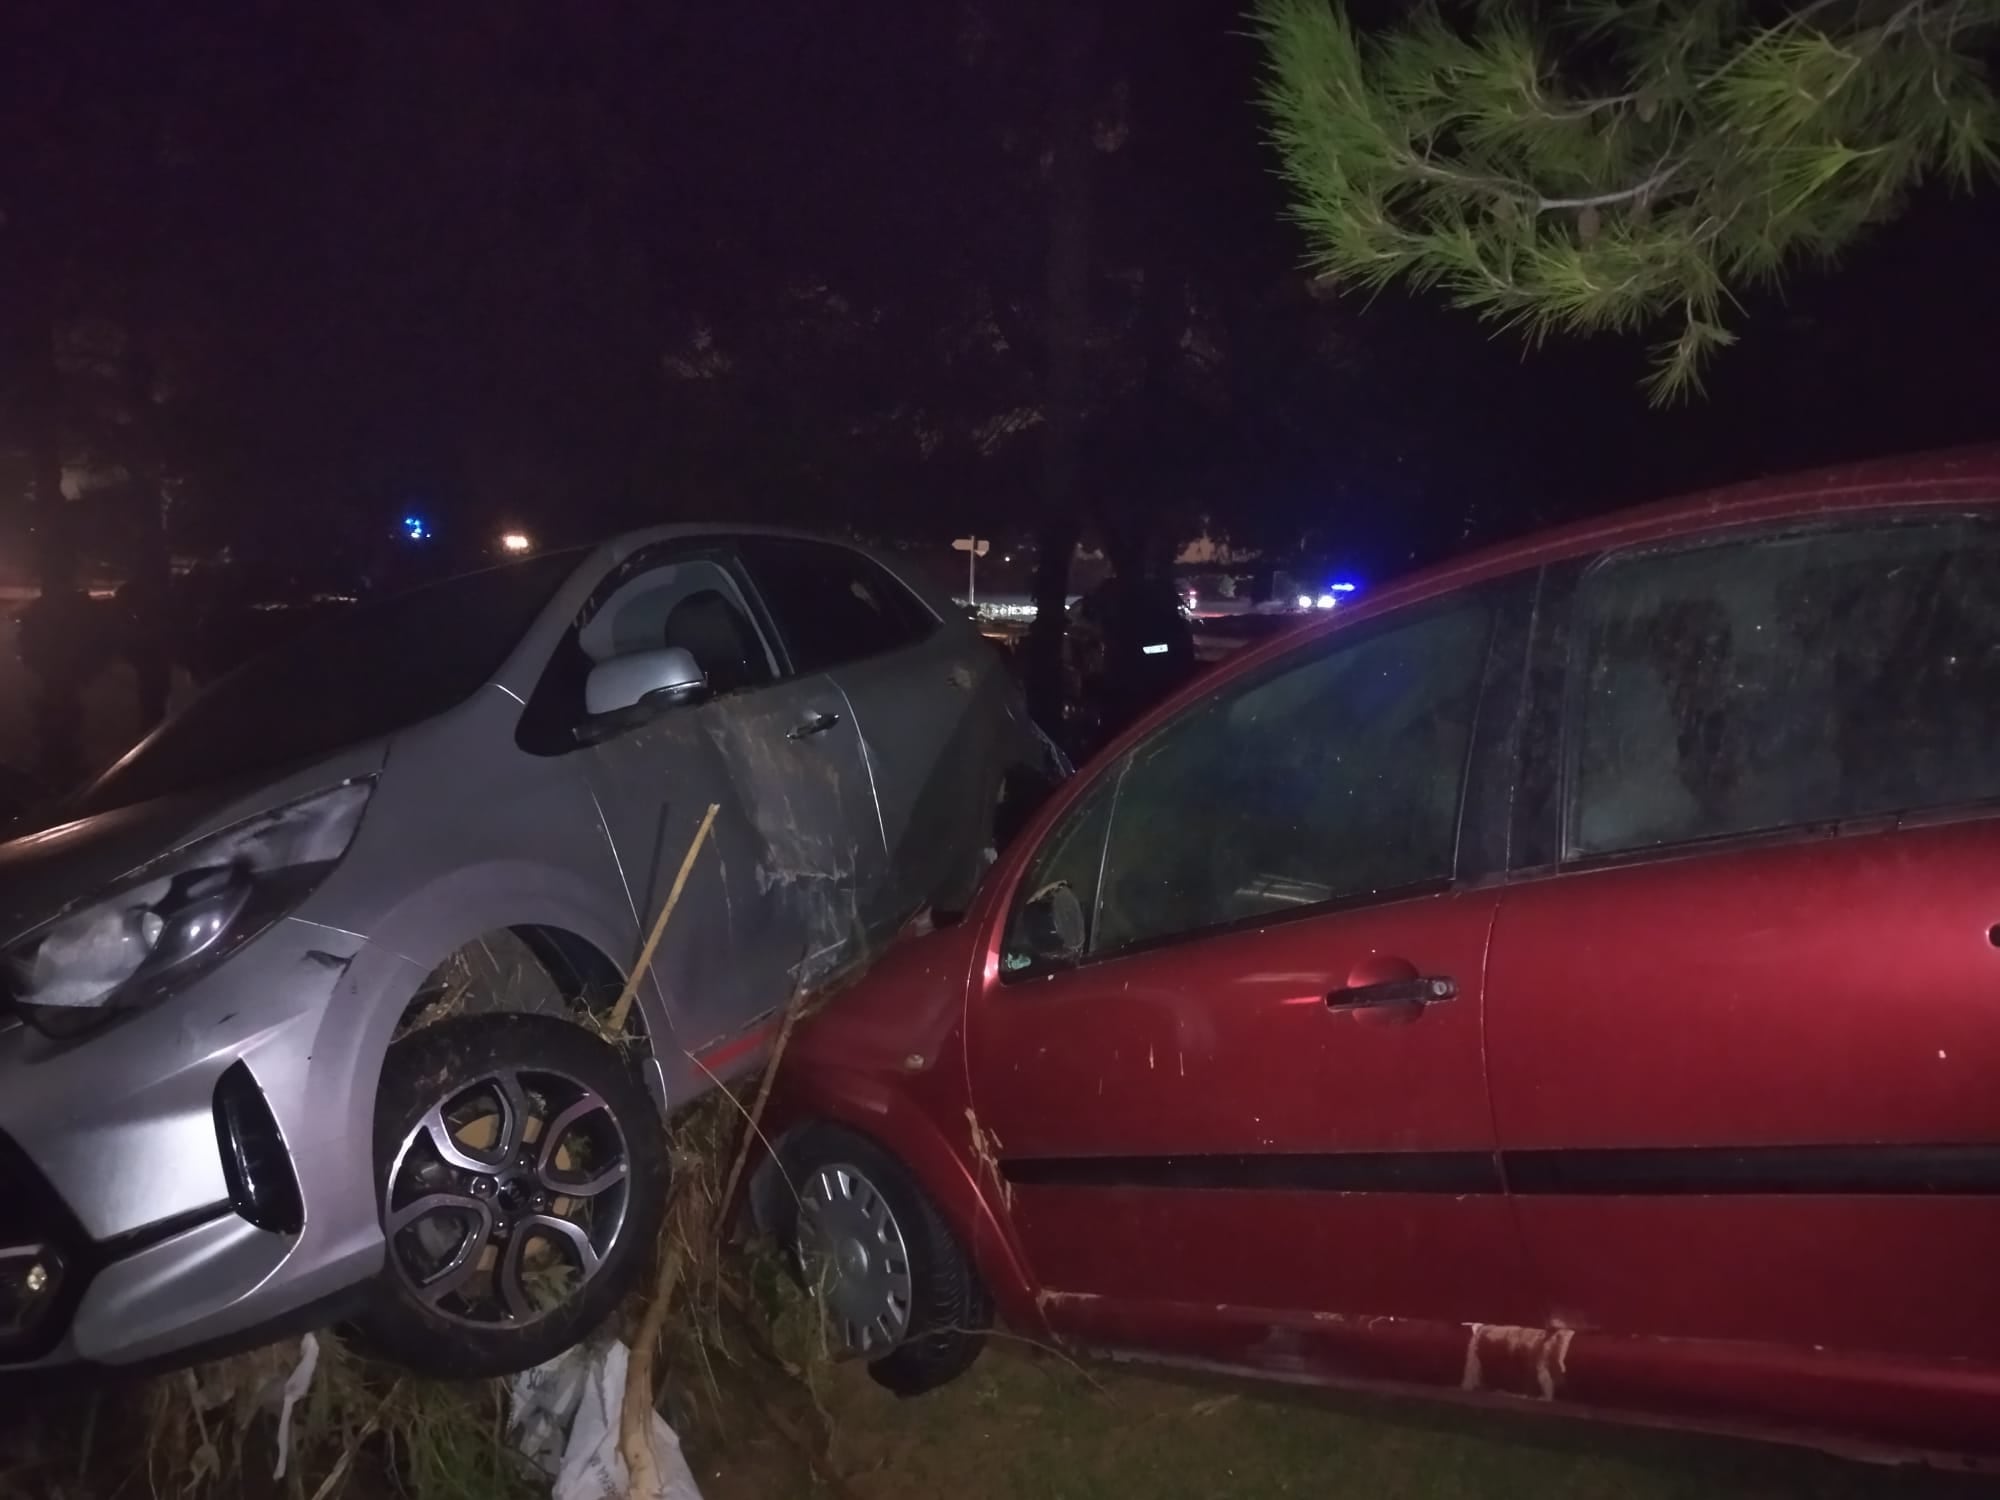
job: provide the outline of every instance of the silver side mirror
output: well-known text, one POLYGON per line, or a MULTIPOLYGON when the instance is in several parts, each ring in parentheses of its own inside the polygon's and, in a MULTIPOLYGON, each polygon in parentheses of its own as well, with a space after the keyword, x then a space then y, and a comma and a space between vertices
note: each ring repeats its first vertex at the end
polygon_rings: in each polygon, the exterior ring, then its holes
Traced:
POLYGON ((618 714, 640 708, 659 709, 699 700, 707 691, 706 676, 689 651, 677 646, 631 653, 600 663, 591 670, 586 683, 585 708, 590 718, 618 714))

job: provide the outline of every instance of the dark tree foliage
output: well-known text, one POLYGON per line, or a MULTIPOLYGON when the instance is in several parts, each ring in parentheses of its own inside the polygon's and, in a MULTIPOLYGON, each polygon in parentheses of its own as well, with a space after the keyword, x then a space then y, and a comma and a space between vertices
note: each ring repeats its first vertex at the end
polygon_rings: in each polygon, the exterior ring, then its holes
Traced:
POLYGON ((1942 174, 1965 186, 2000 163, 2000 109, 1981 54, 2000 30, 1995 0, 1818 0, 1786 7, 1741 0, 1502 0, 1448 7, 1426 4, 1375 30, 1356 26, 1338 0, 1258 0, 1253 15, 1268 58, 1262 100, 1315 268, 1351 285, 1439 287, 1457 305, 1542 338, 1550 332, 1626 331, 1665 324, 1649 388, 1662 401, 1695 388, 1708 357, 1730 344, 1737 299, 1804 260, 1829 260, 1902 208, 1925 177, 1942 174))

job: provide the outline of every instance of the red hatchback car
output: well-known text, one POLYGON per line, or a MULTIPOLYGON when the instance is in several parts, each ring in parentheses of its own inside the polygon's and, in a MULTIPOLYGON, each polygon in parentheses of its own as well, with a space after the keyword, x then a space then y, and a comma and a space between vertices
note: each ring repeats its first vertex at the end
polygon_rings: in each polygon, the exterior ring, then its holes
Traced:
POLYGON ((988 1318, 1077 1347, 1332 1384, 1419 1388, 1782 1437, 1872 1456, 2000 1457, 2000 452, 1829 472, 1635 512, 1484 554, 1379 590, 1199 681, 1069 782, 995 866, 963 921, 904 943, 796 1037, 775 1101, 784 1134, 754 1193, 764 1223, 799 1235, 846 1340, 894 1390, 919 1391, 969 1364, 988 1318))

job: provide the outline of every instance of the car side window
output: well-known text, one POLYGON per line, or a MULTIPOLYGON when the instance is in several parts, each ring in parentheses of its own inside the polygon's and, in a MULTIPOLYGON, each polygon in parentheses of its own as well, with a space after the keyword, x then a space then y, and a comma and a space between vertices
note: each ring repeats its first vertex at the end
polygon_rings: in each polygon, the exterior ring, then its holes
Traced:
POLYGON ((742 550, 765 602, 785 638, 796 672, 816 672, 917 644, 937 630, 939 621, 912 592, 866 555, 848 547, 786 538, 752 537, 743 539, 742 550))
POLYGON ((592 666, 632 652, 676 646, 691 652, 716 696, 757 687, 777 680, 776 657, 747 606, 738 568, 729 553, 710 544, 675 541, 640 548, 618 564, 600 580, 553 651, 516 727, 516 743, 531 754, 560 755, 576 747, 572 732, 584 719, 586 683, 592 666))
POLYGON ((1102 803, 1088 798, 1058 829, 1027 881, 1002 962, 1017 971, 1038 961, 1032 901, 1053 879, 1077 880, 1067 866, 1085 870, 1083 957, 1104 956, 1132 947, 1250 921, 1409 891, 1451 878, 1465 773, 1492 621, 1489 602, 1469 596, 1322 640, 1273 669, 1224 688, 1179 715, 1098 779, 1116 790, 1102 803), (1088 855, 1070 856, 1065 843, 1100 819, 1106 823, 1099 874, 1088 874, 1088 855))
POLYGON ((595 592, 579 625, 579 644, 594 664, 636 652, 676 646, 689 651, 707 675, 713 692, 724 693, 774 680, 774 658, 746 609, 735 580, 720 558, 698 556, 657 563, 627 575, 622 569, 595 592))
POLYGON ((1569 693, 1564 844, 1569 858, 1616 854, 1711 839, 2000 799, 2000 531, 1988 519, 1964 516, 1795 531, 1610 557, 1578 584, 1569 693))
POLYGON ((670 647, 686 650, 702 670, 711 694, 719 696, 772 683, 777 677, 775 659, 745 604, 736 580, 722 558, 697 556, 658 564, 627 576, 616 575, 598 590, 579 625, 578 641, 593 664, 636 652, 670 647))

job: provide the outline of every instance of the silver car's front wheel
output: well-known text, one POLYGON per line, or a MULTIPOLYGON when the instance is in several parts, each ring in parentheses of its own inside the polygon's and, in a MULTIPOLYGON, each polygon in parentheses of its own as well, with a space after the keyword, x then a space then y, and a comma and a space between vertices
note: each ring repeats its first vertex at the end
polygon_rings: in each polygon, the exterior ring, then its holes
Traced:
POLYGON ((664 1202, 667 1172, 664 1134, 652 1101, 618 1049, 578 1026, 555 1017, 504 1014, 454 1018, 414 1032, 393 1046, 378 1095, 376 1130, 379 1203, 388 1261, 360 1330, 383 1351, 420 1372, 448 1376, 500 1375, 540 1364, 584 1336, 623 1300, 651 1250, 664 1202))
POLYGON ((866 1356, 882 1355, 898 1345, 908 1332, 912 1301, 911 1267, 904 1233, 887 1199, 860 1168, 848 1162, 832 1162, 817 1168, 800 1188, 799 1247, 803 1271, 850 1352, 866 1356))
POLYGON ((382 1215, 392 1268, 412 1293, 448 1319, 480 1325, 522 1326, 542 1318, 575 1295, 599 1272, 626 1224, 629 1154, 622 1125, 605 1101, 577 1078, 546 1068, 499 1068, 473 1080, 443 1083, 441 1096, 404 1135, 384 1189, 382 1215))

